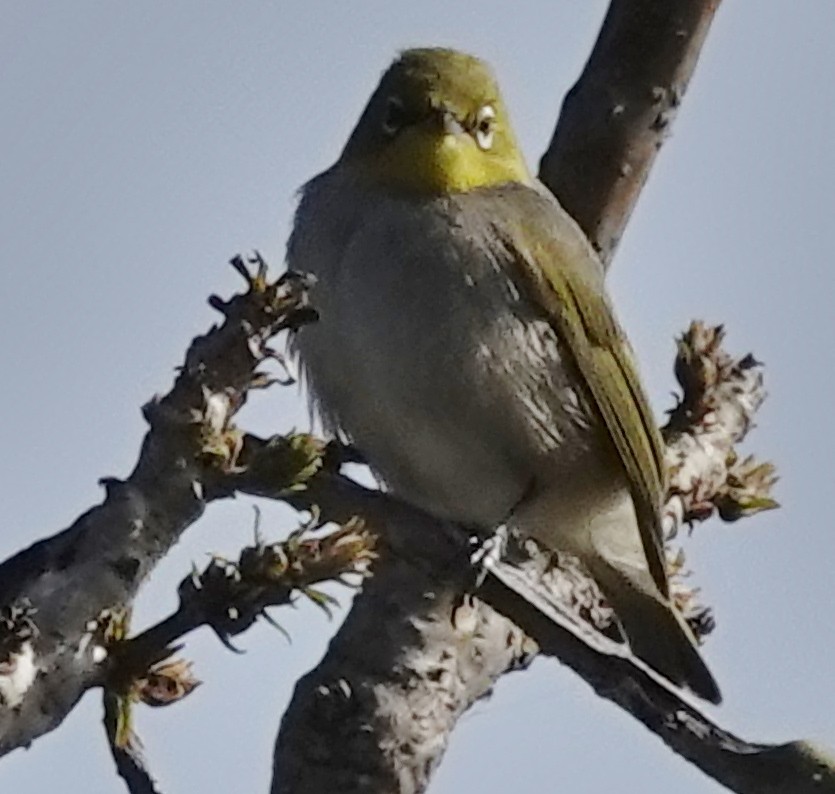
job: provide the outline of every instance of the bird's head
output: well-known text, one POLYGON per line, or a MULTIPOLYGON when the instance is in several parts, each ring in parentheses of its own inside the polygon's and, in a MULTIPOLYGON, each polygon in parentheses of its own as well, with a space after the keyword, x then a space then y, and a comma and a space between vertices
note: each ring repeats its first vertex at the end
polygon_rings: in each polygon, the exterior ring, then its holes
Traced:
POLYGON ((478 58, 449 49, 427 48, 406 50, 386 71, 361 116, 341 156, 340 163, 357 166, 368 179, 385 188, 426 195, 435 195, 468 191, 477 188, 511 182, 530 183, 531 177, 515 139, 504 103, 490 68, 478 58))

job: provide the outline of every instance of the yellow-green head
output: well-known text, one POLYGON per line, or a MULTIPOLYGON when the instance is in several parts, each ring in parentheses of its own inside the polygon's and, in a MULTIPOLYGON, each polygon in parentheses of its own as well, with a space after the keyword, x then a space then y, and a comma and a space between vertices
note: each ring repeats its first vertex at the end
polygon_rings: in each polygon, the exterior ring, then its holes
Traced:
POLYGON ((531 177, 515 139, 504 103, 490 67, 475 57, 449 49, 425 48, 404 51, 385 73, 367 105, 342 154, 340 162, 357 166, 374 183, 399 191, 428 195, 464 192, 477 188, 511 182, 531 183, 531 177))

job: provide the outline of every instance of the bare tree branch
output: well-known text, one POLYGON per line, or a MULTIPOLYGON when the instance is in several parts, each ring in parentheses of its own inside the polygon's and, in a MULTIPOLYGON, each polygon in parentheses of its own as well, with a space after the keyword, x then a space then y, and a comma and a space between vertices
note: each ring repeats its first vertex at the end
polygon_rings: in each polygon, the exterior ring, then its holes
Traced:
POLYGON ((612 0, 597 40, 582 74, 565 98, 554 135, 540 163, 540 177, 585 232, 608 267, 659 150, 670 131, 720 0, 612 0))
MULTIPOLYGON (((674 751, 730 790, 742 794, 818 794, 835 792, 835 757, 826 750, 804 740, 777 745, 754 743, 741 739, 709 719, 648 671, 636 669, 635 660, 608 646, 604 638, 580 639, 571 631, 555 632, 553 618, 544 617, 548 610, 533 608, 531 596, 517 597, 517 603, 510 603, 514 596, 507 589, 497 588, 495 577, 487 580, 480 593, 488 602, 501 605, 502 612, 510 615, 533 637, 540 641, 541 652, 557 658, 583 677, 598 695, 619 705, 657 735, 674 751)), ((515 590, 522 591, 519 583, 509 579, 509 583, 515 590)))
POLYGON ((104 725, 108 738, 108 742, 117 772, 124 782, 130 794, 161 794, 147 767, 144 757, 136 740, 122 742, 116 740, 120 730, 120 722, 122 718, 120 711, 123 704, 121 699, 110 693, 106 693, 104 699, 104 725))
MULTIPOLYGON (((387 542, 381 551, 383 556, 332 643, 323 663, 299 682, 276 745, 273 792, 417 792, 425 789, 459 717, 474 699, 486 695, 500 674, 524 665, 534 647, 524 634, 485 604, 464 595, 472 585, 467 549, 458 532, 435 525, 429 517, 366 491, 360 501, 370 500, 370 509, 363 514, 373 530, 384 519, 387 542), (397 552, 405 542, 410 556, 397 552)), ((345 490, 358 488, 344 482, 345 490)))
POLYGON ((307 537, 309 531, 318 527, 318 522, 292 532, 287 540, 268 544, 258 537, 254 546, 245 547, 236 561, 215 557, 202 572, 194 571, 182 580, 178 588, 179 605, 173 613, 140 633, 111 645, 108 678, 132 681, 160 659, 173 653, 172 644, 202 625, 210 627, 226 647, 237 652, 230 639, 246 631, 261 617, 276 625, 266 612, 267 608, 292 604, 298 594, 304 595, 329 613, 333 601, 315 587, 321 583, 337 581, 348 584, 350 577, 363 579, 375 555, 375 537, 359 521, 348 521, 345 525, 322 536, 307 537))
POLYGON ((239 261, 234 264, 247 277, 249 290, 226 303, 214 298, 211 303, 225 314, 225 323, 193 341, 172 391, 146 405, 143 413, 150 426, 135 468, 126 480, 105 479, 105 502, 89 510, 63 532, 39 542, 0 565, 0 698, 0 755, 30 743, 40 735, 57 727, 86 690, 102 684, 108 656, 106 634, 114 611, 129 606, 143 580, 181 534, 201 514, 208 500, 227 495, 218 485, 237 455, 239 439, 230 422, 251 388, 264 382, 255 368, 271 354, 266 341, 281 329, 292 327, 309 316, 305 301, 305 279, 289 273, 274 284, 267 283, 263 262, 251 277, 239 261))

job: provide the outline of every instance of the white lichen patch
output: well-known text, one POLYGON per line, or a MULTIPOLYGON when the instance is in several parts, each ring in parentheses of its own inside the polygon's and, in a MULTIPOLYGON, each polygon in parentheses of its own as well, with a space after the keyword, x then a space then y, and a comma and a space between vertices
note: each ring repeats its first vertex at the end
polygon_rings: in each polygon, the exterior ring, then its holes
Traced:
POLYGON ((19 651, 11 653, 8 658, 0 663, 0 699, 3 705, 10 708, 15 708, 22 702, 25 695, 37 676, 38 670, 34 649, 30 642, 24 642, 19 651))

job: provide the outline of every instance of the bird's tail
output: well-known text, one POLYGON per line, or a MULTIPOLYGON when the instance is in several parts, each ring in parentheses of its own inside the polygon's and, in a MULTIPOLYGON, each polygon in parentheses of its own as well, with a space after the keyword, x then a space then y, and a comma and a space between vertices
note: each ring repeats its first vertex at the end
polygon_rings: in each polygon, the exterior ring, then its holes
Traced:
POLYGON ((671 604, 650 571, 630 492, 625 487, 605 498, 598 493, 575 489, 548 488, 527 498, 519 505, 512 518, 512 525, 524 535, 534 537, 547 548, 567 552, 579 558, 588 572, 596 581, 617 615, 634 654, 673 684, 686 688, 708 701, 718 703, 722 699, 717 684, 700 655, 695 638, 683 618, 671 604))
POLYGON ((680 614, 658 590, 647 570, 617 566, 599 556, 594 559, 584 561, 615 611, 635 655, 674 684, 689 689, 702 698, 714 703, 721 703, 721 695, 717 684, 702 658, 692 632, 680 614))

